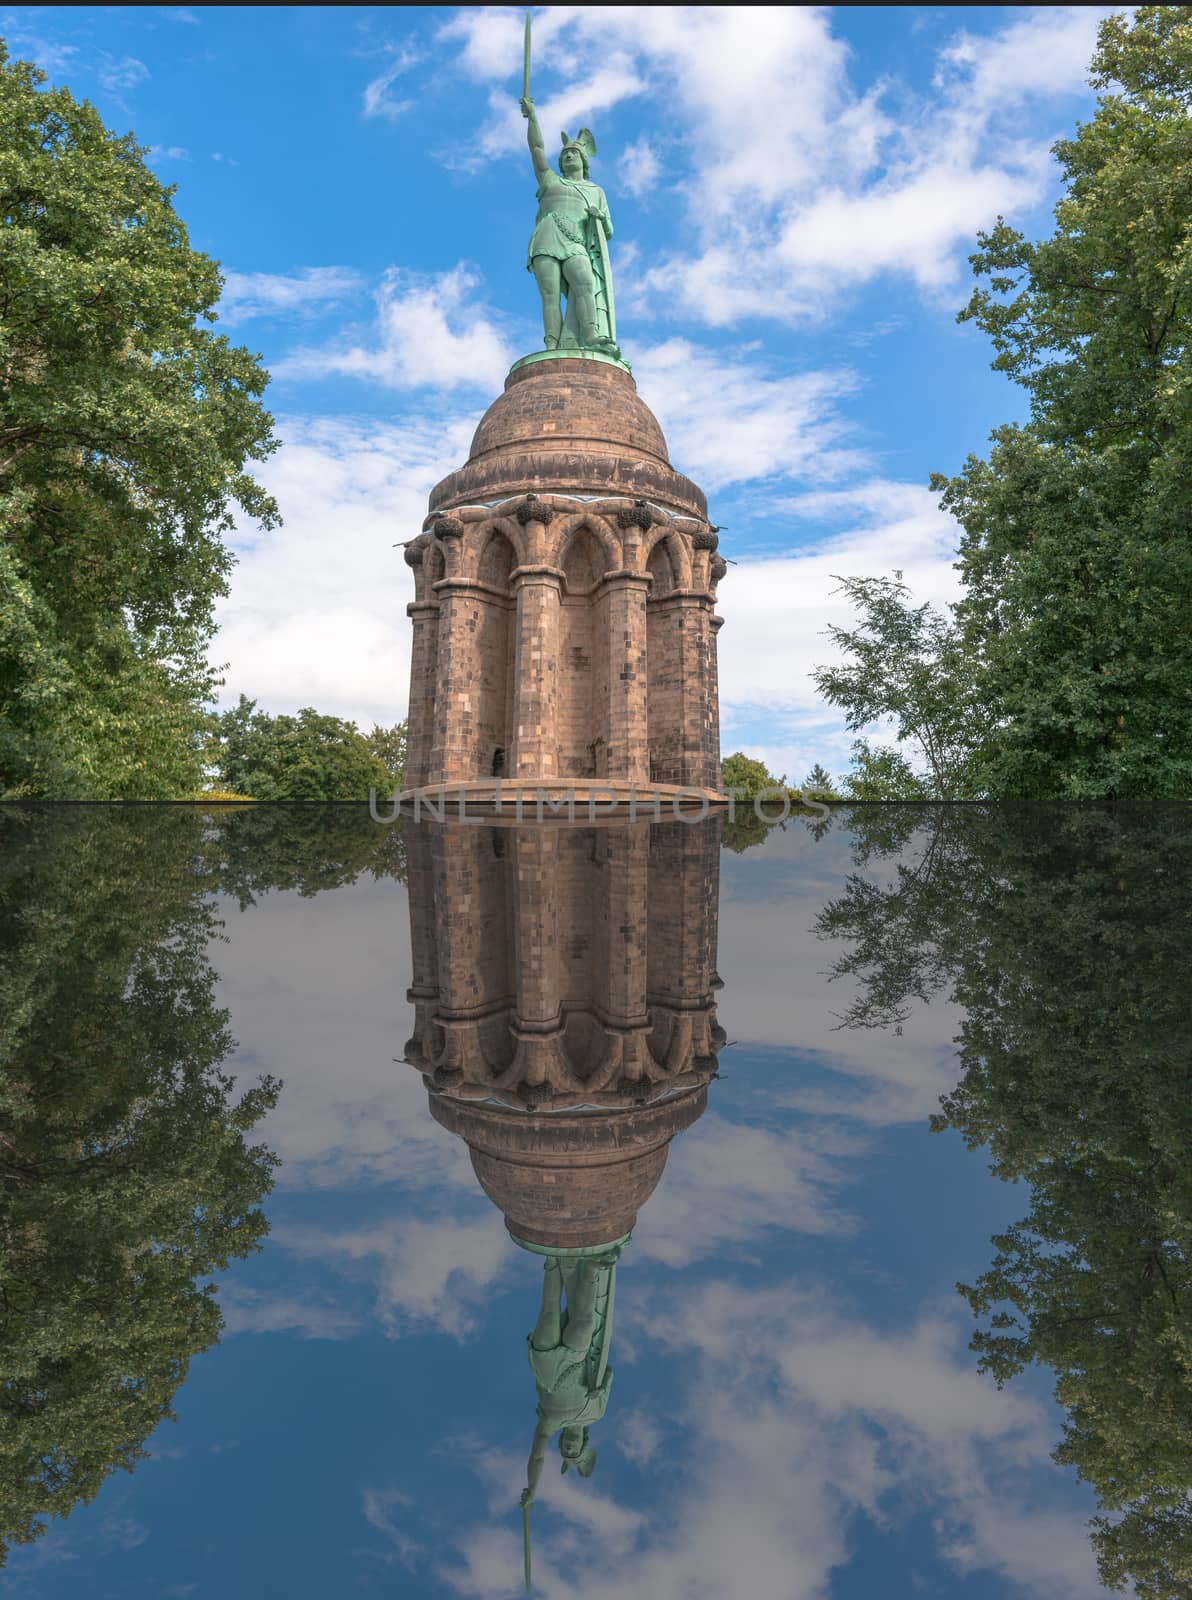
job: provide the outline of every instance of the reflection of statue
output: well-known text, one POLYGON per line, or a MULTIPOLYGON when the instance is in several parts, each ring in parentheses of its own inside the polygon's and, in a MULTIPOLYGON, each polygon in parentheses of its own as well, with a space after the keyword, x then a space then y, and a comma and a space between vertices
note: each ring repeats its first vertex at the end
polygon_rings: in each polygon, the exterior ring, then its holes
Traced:
POLYGON ((538 216, 528 249, 527 266, 534 274, 542 298, 545 348, 587 348, 618 357, 612 279, 606 244, 614 232, 603 188, 589 181, 589 161, 597 152, 592 132, 584 127, 573 141, 564 131, 558 173, 550 167, 530 91, 530 17, 526 19, 522 112, 529 122, 528 141, 538 185, 538 216), (566 294, 566 317, 561 312, 561 296, 566 294))
POLYGON ((549 1256, 545 1264, 542 1302, 537 1324, 526 1342, 538 1392, 537 1423, 522 1500, 523 1507, 532 1503, 542 1470, 547 1442, 558 1431, 563 1473, 573 1464, 584 1478, 594 1470, 597 1452, 589 1446, 589 1426, 604 1416, 613 1374, 607 1363, 611 1341, 616 1264, 624 1239, 590 1251, 582 1249, 549 1256))
POLYGON ((529 1585, 529 1516, 551 1439, 557 1434, 563 1469, 589 1476, 597 1459, 588 1432, 605 1414, 612 1378, 609 1360, 617 1263, 641 1208, 660 1181, 671 1139, 702 1115, 724 1035, 716 1020, 716 935, 721 817, 691 823, 503 826, 407 824, 415 1028, 405 1059, 423 1073, 435 1120, 467 1142, 476 1175, 519 1247, 546 1258, 541 1306, 528 1346, 537 1392, 536 1426, 522 1501, 529 1585))

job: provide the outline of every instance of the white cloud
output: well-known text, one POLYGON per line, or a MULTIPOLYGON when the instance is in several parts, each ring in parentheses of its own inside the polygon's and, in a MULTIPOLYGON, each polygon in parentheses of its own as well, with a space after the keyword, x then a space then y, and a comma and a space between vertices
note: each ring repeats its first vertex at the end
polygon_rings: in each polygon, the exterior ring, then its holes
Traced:
POLYGON ((676 337, 635 354, 642 395, 662 422, 673 462, 707 489, 767 477, 832 479, 865 463, 862 454, 842 443, 849 427, 836 408, 836 402, 856 389, 858 380, 846 369, 779 375, 759 355, 721 353, 676 337))
POLYGON ((131 56, 125 56, 119 60, 106 55, 96 73, 101 86, 111 94, 119 96, 136 88, 150 76, 149 68, 140 60, 131 56))
POLYGON ((189 153, 186 147, 153 145, 148 148, 150 156, 159 158, 177 160, 190 160, 189 153))
POLYGON ((656 184, 662 172, 662 164, 648 136, 644 134, 624 149, 617 163, 617 170, 619 187, 639 200, 647 197, 656 184))
POLYGON ((392 59, 382 72, 368 82, 363 95, 363 114, 367 117, 381 117, 391 120, 395 119, 411 107, 412 99, 396 100, 390 97, 389 91, 396 80, 423 58, 408 46, 398 49, 394 46, 392 59))
POLYGON ((462 263, 450 271, 429 279, 394 268, 389 270, 376 294, 377 317, 370 344, 347 343, 297 350, 274 367, 275 378, 308 379, 339 375, 371 380, 396 389, 436 388, 442 390, 471 387, 490 394, 498 392, 513 358, 513 350, 491 316, 471 295, 480 280, 462 263))
POLYGON ((198 25, 198 18, 193 12, 184 8, 162 8, 161 15, 165 18, 176 23, 190 25, 198 25))
POLYGON ((401 426, 350 420, 288 420, 279 425, 283 448, 258 469, 258 477, 277 499, 285 525, 270 532, 246 531, 233 543, 239 557, 230 597, 220 603, 211 659, 227 666, 222 704, 234 703, 242 691, 271 713, 295 711, 306 705, 368 725, 375 721, 388 725, 406 715, 410 637, 405 605, 413 596, 412 576, 394 543, 414 537, 422 526, 429 488, 463 459, 476 418, 471 415, 424 415, 401 426))
POLYGON ((842 732, 839 716, 817 696, 810 675, 814 668, 835 658, 836 651, 825 631, 830 624, 849 626, 855 617, 839 590, 838 577, 887 574, 899 569, 917 604, 926 600, 942 607, 959 597, 959 582, 953 566, 959 531, 928 488, 873 479, 848 489, 809 492, 782 503, 793 516, 839 520, 841 530, 789 555, 740 562, 731 567, 722 585, 722 604, 729 620, 719 636, 720 694, 728 741, 734 727, 756 710, 778 715, 791 738, 786 742, 804 754, 788 768, 788 776, 807 758, 842 762, 852 736, 842 732))
POLYGON ((223 322, 243 321, 253 317, 305 312, 328 309, 359 293, 364 283, 363 275, 348 266, 304 267, 289 274, 279 273, 224 271, 224 287, 218 309, 223 322))

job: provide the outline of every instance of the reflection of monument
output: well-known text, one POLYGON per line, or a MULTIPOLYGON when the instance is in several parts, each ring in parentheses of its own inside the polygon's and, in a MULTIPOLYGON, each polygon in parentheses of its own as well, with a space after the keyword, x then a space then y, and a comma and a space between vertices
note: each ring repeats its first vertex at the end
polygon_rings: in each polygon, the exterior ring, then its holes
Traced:
POLYGON ((548 1439, 559 1432, 564 1471, 573 1463, 585 1476, 595 1463, 587 1428, 603 1415, 612 1374, 608 1365, 617 1259, 663 1171, 670 1140, 702 1115, 723 1034, 716 1021, 716 943, 720 818, 690 823, 611 823, 603 827, 407 825, 415 1029, 405 1059, 423 1072, 435 1120, 466 1141, 477 1177, 519 1245, 546 1258, 542 1305, 529 1349, 540 1401, 524 1505, 532 1500, 548 1439))

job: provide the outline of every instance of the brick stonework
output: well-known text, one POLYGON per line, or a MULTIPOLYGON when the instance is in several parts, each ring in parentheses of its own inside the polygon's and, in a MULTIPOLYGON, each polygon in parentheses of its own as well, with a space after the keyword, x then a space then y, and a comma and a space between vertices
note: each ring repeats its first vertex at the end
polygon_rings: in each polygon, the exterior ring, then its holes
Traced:
POLYGON ((716 1018, 716 942, 721 818, 696 823, 498 826, 406 822, 415 1028, 404 1058, 424 1075, 434 1118, 467 1142, 478 1179, 514 1234, 537 1244, 557 1247, 601 1244, 625 1234, 661 1177, 670 1139, 702 1114, 724 1036, 716 1018))
POLYGON ((701 490, 670 467, 664 436, 626 371, 606 363, 559 358, 515 371, 478 426, 468 463, 434 488, 424 532, 406 552, 415 576, 406 789, 501 776, 519 781, 611 778, 719 789, 720 769, 715 603, 720 561, 701 490))

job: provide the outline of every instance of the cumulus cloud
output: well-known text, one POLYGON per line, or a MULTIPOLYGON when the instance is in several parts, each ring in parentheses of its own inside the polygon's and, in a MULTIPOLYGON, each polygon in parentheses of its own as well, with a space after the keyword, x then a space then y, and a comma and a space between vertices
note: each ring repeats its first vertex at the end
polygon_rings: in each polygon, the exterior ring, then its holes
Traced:
POLYGON ((363 275, 351 268, 338 266, 302 268, 292 273, 279 273, 224 271, 224 287, 218 308, 221 319, 227 323, 244 321, 254 317, 303 314, 330 309, 359 293, 364 285, 363 275))
POLYGON ((790 518, 835 522, 840 529, 786 555, 739 562, 723 582, 723 605, 732 618, 719 637, 721 703, 728 725, 727 738, 757 710, 780 718, 789 735, 797 735, 799 756, 787 769, 792 778, 804 759, 840 759, 849 740, 841 730, 838 716, 820 700, 809 677, 814 668, 835 658, 836 651, 825 631, 830 624, 849 625, 854 613, 839 592, 839 577, 890 574, 898 569, 917 601, 945 605, 959 597, 959 585, 954 566, 958 529, 926 487, 872 478, 849 488, 811 491, 779 502, 790 518), (807 748, 802 743, 830 730, 835 743, 825 756, 823 743, 807 748))
POLYGON ((374 721, 387 725, 404 717, 408 700, 409 626, 404 607, 413 597, 412 576, 394 545, 419 533, 430 487, 462 460, 477 417, 470 413, 442 415, 428 412, 398 425, 350 420, 288 419, 279 424, 283 447, 259 469, 258 476, 277 499, 285 525, 268 533, 244 528, 233 542, 238 558, 231 595, 218 606, 219 631, 211 648, 212 660, 227 666, 221 702, 233 704, 241 691, 273 713, 314 705, 322 712, 347 717, 366 727, 374 721))
POLYGON ((274 377, 303 380, 342 375, 377 382, 394 389, 432 388, 447 392, 462 387, 492 394, 499 389, 515 353, 490 312, 473 296, 480 280, 464 264, 432 278, 390 268, 376 294, 376 321, 365 342, 339 342, 323 347, 297 350, 274 367, 274 377))
POLYGON ((855 376, 845 368, 783 375, 759 355, 716 351, 676 337, 636 354, 642 395, 664 426, 672 461, 710 490, 745 481, 778 477, 790 480, 806 475, 828 481, 865 464, 862 453, 844 442, 849 429, 836 403, 859 387, 855 376))

